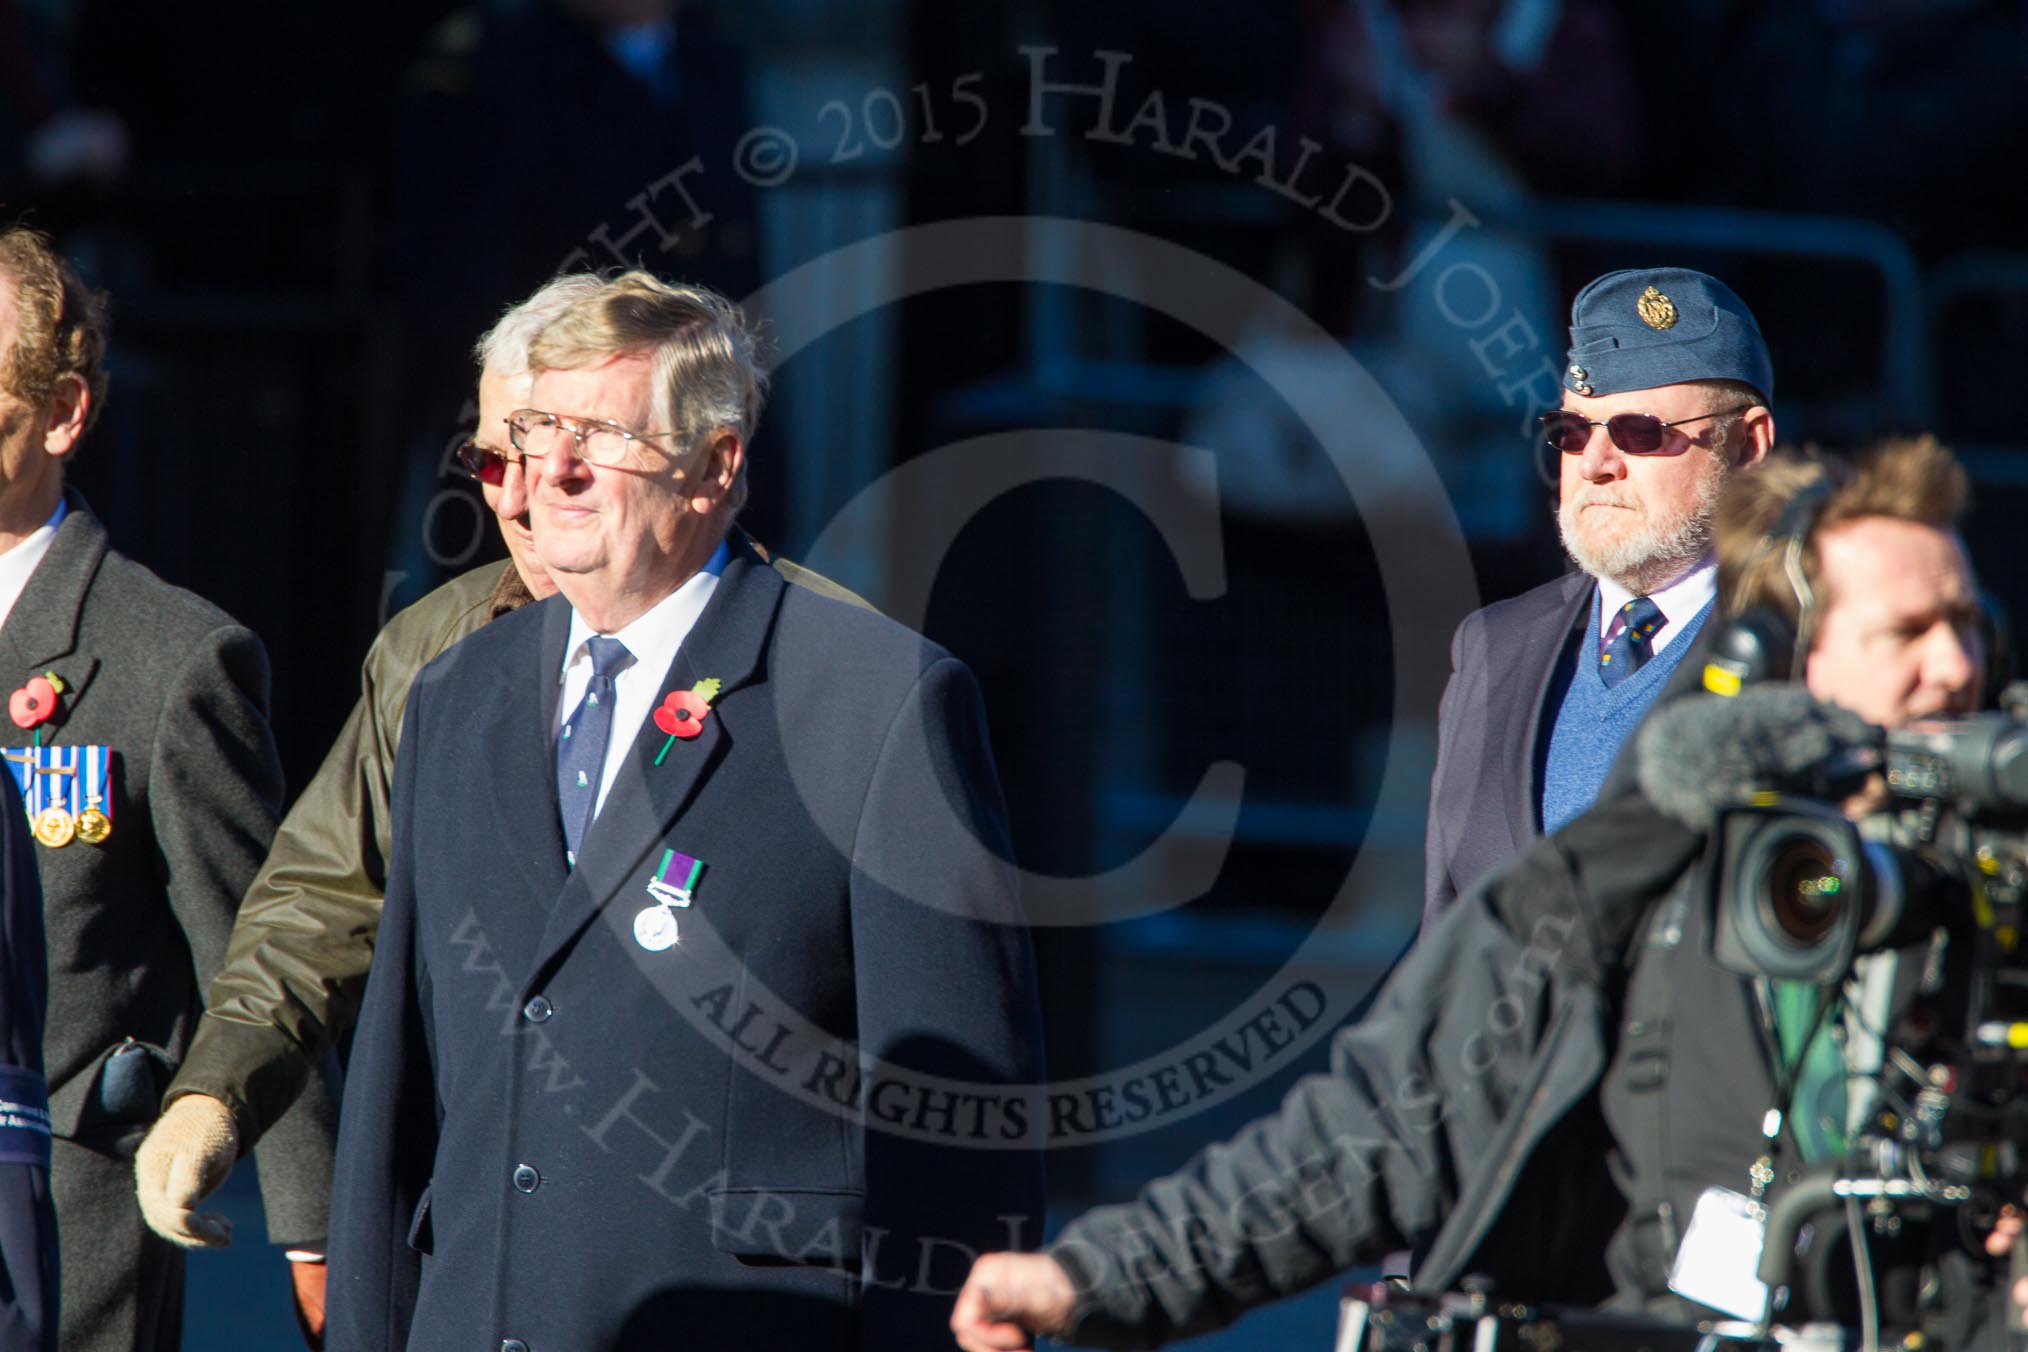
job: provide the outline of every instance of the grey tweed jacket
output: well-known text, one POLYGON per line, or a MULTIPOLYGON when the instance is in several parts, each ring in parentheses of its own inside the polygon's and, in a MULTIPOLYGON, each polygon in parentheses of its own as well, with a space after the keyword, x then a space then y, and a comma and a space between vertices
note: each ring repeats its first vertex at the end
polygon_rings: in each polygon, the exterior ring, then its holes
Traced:
MULTIPOLYGON (((267 720, 269 665, 259 639, 215 607, 109 549, 105 529, 73 491, 68 514, 0 632, 0 694, 45 671, 64 682, 55 717, 41 728, 46 745, 110 745, 115 756, 111 835, 101 844, 36 845, 45 898, 49 981, 45 1058, 55 1135, 130 1158, 198 1021, 204 987, 222 963, 237 907, 269 848, 282 796, 281 772, 267 720)), ((320 1081, 257 1150, 270 1239, 283 1243, 316 1241, 326 1235, 335 1111, 329 1086, 320 1081)), ((29 745, 35 734, 0 719, 0 739, 10 749, 29 745)), ((90 1245, 66 1243, 64 1266, 92 1263, 90 1245)))

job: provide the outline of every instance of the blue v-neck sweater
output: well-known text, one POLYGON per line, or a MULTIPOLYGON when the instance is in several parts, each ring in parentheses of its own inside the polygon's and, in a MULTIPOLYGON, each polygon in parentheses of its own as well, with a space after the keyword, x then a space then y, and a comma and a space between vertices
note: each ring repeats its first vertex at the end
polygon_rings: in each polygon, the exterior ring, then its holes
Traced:
POLYGON ((1578 660, 1552 728, 1542 777, 1541 818, 1544 834, 1552 834, 1592 806, 1621 748, 1682 660, 1713 607, 1709 601, 1668 644, 1633 674, 1611 689, 1604 684, 1597 659, 1600 596, 1594 587, 1588 627, 1579 646, 1578 660))

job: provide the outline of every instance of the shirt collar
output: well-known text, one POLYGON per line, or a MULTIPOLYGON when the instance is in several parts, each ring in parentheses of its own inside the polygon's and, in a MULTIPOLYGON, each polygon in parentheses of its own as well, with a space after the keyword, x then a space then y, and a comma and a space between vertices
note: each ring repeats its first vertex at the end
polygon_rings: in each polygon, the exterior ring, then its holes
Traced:
POLYGON ((49 520, 0 556, 0 625, 4 623, 26 587, 35 570, 51 548, 56 531, 66 517, 68 510, 67 501, 60 496, 56 507, 49 520))
MULTIPOLYGON (((1664 587, 1647 594, 1661 610, 1664 617, 1664 633, 1673 630, 1699 613, 1716 593, 1716 557, 1708 551, 1684 574, 1664 587)), ((1600 636, 1604 637, 1621 608, 1636 595, 1610 579, 1600 578, 1600 636)))
MULTIPOLYGON (((710 598, 729 559, 729 547, 723 539, 702 568, 640 616, 610 636, 622 642, 634 657, 636 669, 652 671, 657 679, 667 669, 710 598)), ((589 661, 588 641, 596 633, 574 608, 560 676, 579 661, 589 661)))

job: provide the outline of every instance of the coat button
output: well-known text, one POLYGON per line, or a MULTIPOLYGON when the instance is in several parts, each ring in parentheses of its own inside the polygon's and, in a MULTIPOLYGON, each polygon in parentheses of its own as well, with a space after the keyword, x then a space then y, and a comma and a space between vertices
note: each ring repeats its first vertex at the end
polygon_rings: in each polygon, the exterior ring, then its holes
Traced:
POLYGON ((503 1339, 500 1345, 500 1352, 530 1352, 528 1345, 520 1339, 503 1339))
POLYGON ((512 1182, 516 1189, 526 1194, 531 1194, 539 1187, 540 1175, 535 1168, 526 1164, 521 1164, 513 1171, 512 1182))
POLYGON ((542 1023, 548 1021, 553 1015, 553 1006, 544 996, 536 995, 525 1004, 523 1012, 525 1018, 532 1023, 542 1023))

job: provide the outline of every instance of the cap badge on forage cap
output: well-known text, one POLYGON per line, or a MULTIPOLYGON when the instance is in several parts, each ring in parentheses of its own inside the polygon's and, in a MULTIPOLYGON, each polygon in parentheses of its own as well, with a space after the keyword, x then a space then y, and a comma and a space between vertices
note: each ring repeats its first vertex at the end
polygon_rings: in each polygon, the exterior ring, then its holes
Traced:
POLYGON ((1573 300, 1564 388, 1584 396, 1603 396, 1701 380, 1734 380, 1750 386, 1764 398, 1772 398, 1773 366, 1757 320, 1743 301, 1723 283, 1705 273, 1683 268, 1651 268, 1611 272, 1587 284, 1573 300))

